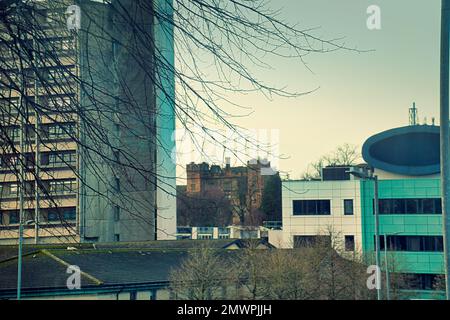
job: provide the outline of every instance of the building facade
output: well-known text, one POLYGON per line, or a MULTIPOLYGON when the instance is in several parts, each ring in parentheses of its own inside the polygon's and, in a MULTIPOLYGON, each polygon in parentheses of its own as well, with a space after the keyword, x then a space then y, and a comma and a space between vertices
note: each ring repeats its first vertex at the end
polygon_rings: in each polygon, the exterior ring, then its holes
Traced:
POLYGON ((28 8, 17 9, 17 19, 30 18, 29 31, 22 39, 13 39, 2 25, 2 37, 22 44, 22 49, 34 53, 31 60, 22 59, 13 49, 14 45, 2 45, 0 101, 2 107, 1 132, 2 148, 0 152, 0 243, 15 243, 18 237, 20 194, 24 194, 24 242, 93 242, 174 239, 176 230, 175 187, 175 165, 163 150, 173 150, 174 144, 171 138, 175 122, 173 105, 174 83, 173 69, 169 66, 156 70, 155 59, 163 59, 173 66, 173 32, 169 22, 159 21, 153 13, 154 8, 171 17, 169 0, 142 1, 116 0, 108 4, 96 1, 81 0, 76 2, 79 10, 69 14, 78 14, 81 22, 74 30, 69 28, 68 11, 72 1, 36 1, 28 8), (140 29, 140 36, 153 41, 156 46, 146 46, 134 39, 136 27, 140 29), (155 73, 163 79, 165 91, 155 89, 155 73), (20 144, 22 130, 24 139, 20 144), (39 107, 28 108, 32 104, 39 107), (24 171, 21 179, 21 166, 24 171))
MULTIPOLYGON (((439 283, 444 273, 441 198, 439 170, 439 127, 424 125, 392 129, 369 138, 363 146, 363 157, 378 178, 379 229, 381 256, 381 270, 400 275, 406 279, 402 292, 410 298, 442 298, 443 293, 439 283)), ((306 246, 321 237, 332 235, 330 241, 338 242, 336 247, 343 252, 356 252, 373 262, 375 248, 374 181, 370 179, 363 179, 347 174, 350 168, 332 168, 342 173, 337 175, 322 174, 322 181, 309 181, 291 180, 283 181, 283 216, 282 230, 269 230, 269 242, 275 246, 288 248, 306 246)))
POLYGON ((204 162, 199 164, 191 163, 186 166, 187 182, 185 194, 188 196, 202 194, 206 195, 210 192, 218 191, 223 192, 225 196, 229 199, 234 215, 233 222, 237 224, 242 224, 251 221, 253 222, 251 215, 261 208, 265 183, 268 178, 280 179, 278 173, 272 172, 269 161, 254 160, 248 161, 247 166, 231 167, 228 158, 224 169, 217 165, 210 165, 204 162))
POLYGON ((263 227, 237 226, 230 226, 226 227, 177 227, 177 239, 180 240, 186 239, 197 240, 220 239, 256 239, 267 238, 267 229, 263 227))

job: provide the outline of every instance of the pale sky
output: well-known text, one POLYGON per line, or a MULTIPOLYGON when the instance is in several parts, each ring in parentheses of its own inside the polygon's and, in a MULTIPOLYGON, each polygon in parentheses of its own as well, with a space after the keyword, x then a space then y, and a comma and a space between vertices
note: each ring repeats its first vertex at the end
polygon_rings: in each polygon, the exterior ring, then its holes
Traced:
POLYGON ((378 132, 408 124, 408 109, 414 101, 419 111, 420 123, 426 116, 430 125, 432 117, 439 118, 439 56, 440 0, 271 0, 274 8, 281 8, 280 17, 303 28, 320 27, 314 35, 330 38, 344 37, 347 46, 374 51, 365 53, 356 53, 343 50, 331 53, 309 55, 306 60, 313 74, 297 60, 273 59, 273 70, 259 73, 266 82, 281 86, 286 86, 293 91, 306 91, 319 87, 317 91, 308 95, 293 99, 274 97, 271 102, 261 96, 254 94, 239 98, 239 102, 253 108, 253 115, 233 121, 248 129, 279 129, 279 152, 290 158, 279 162, 279 169, 290 174, 290 178, 298 178, 311 162, 346 142, 361 146, 368 137, 378 132), (365 24, 369 15, 365 12, 370 5, 378 5, 381 10, 381 30, 369 30, 365 24))

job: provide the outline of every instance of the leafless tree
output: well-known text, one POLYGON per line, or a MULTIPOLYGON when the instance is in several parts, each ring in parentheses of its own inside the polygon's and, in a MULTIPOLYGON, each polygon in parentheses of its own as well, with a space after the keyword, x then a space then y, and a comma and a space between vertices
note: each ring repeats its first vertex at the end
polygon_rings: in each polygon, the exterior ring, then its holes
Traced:
POLYGON ((235 276, 236 278, 235 282, 244 289, 237 292, 242 293, 235 298, 242 299, 256 300, 265 298, 264 286, 265 287, 264 278, 262 274, 262 266, 267 262, 268 252, 265 250, 258 250, 258 240, 247 240, 248 245, 243 249, 242 249, 234 263, 235 276))
MULTIPOLYGON (((159 131, 164 125, 156 120, 161 116, 158 106, 162 101, 170 106, 176 115, 178 124, 194 139, 199 153, 205 140, 217 141, 215 128, 218 124, 237 132, 237 127, 231 122, 236 110, 249 110, 229 99, 229 95, 255 91, 267 96, 297 97, 312 91, 293 92, 286 90, 282 84, 266 84, 255 76, 254 68, 267 67, 274 56, 293 59, 303 63, 307 55, 340 50, 359 51, 343 45, 343 40, 334 38, 326 39, 316 36, 314 30, 286 23, 262 0, 249 1, 241 0, 222 1, 210 0, 136 1, 112 0, 93 4, 89 1, 77 1, 82 11, 82 28, 76 32, 67 30, 64 12, 70 2, 65 0, 42 2, 27 0, 7 0, 0 3, 0 44, 2 54, 0 60, 0 118, 2 125, 0 129, 2 161, 19 182, 20 195, 28 189, 27 198, 31 206, 36 190, 56 210, 60 206, 48 184, 59 177, 46 174, 35 148, 36 142, 50 150, 58 150, 58 142, 49 139, 49 132, 36 125, 36 121, 51 123, 51 134, 67 137, 74 145, 83 170, 60 154, 57 160, 73 170, 79 184, 70 186, 70 191, 90 198, 86 206, 100 198, 110 207, 119 208, 131 216, 148 221, 148 210, 156 210, 154 201, 145 196, 136 196, 139 192, 156 188, 172 196, 176 195, 174 184, 167 181, 176 177, 157 173, 157 169, 166 164, 154 160, 156 150, 170 158, 171 153, 159 131), (166 54, 171 48, 160 49, 154 30, 158 25, 167 35, 173 37, 175 62, 166 54), (23 135, 30 148, 25 151, 18 147, 16 138, 23 135), (133 83, 148 84, 144 90, 137 90, 133 83), (79 47, 90 48, 79 55, 79 47), (117 176, 123 183, 120 189, 117 185, 117 176), (127 139, 141 143, 127 143, 127 139), (26 168, 22 175, 20 168, 26 168), (31 181, 37 181, 33 188, 31 181)), ((76 228, 59 211, 59 219, 69 232, 76 228)), ((245 137, 245 144, 259 145, 245 137)), ((73 236, 59 234, 70 242, 73 236)))
POLYGON ((336 148, 336 150, 319 158, 318 160, 308 165, 307 169, 302 175, 302 179, 308 180, 315 179, 319 179, 322 174, 322 169, 327 166, 355 165, 361 160, 361 156, 358 150, 358 146, 352 145, 346 143, 336 148))
POLYGON ((181 226, 215 226, 222 227, 229 226, 232 221, 232 207, 228 198, 222 190, 218 188, 213 188, 197 194, 179 194, 177 197, 177 223, 181 226))
POLYGON ((316 241, 309 243, 305 243, 300 247, 292 249, 252 250, 243 251, 237 264, 247 282, 241 282, 246 289, 247 295, 243 298, 254 299, 327 299, 331 300, 340 299, 373 299, 375 294, 366 287, 367 276, 366 271, 367 267, 361 254, 357 251, 346 251, 345 246, 342 242, 340 234, 330 229, 317 234, 316 241))
POLYGON ((233 268, 230 265, 230 261, 222 251, 216 250, 205 245, 190 251, 188 255, 181 265, 172 270, 169 277, 171 285, 170 288, 175 295, 177 299, 202 300, 222 299, 227 297, 227 289, 232 286, 234 278, 232 272, 233 268))

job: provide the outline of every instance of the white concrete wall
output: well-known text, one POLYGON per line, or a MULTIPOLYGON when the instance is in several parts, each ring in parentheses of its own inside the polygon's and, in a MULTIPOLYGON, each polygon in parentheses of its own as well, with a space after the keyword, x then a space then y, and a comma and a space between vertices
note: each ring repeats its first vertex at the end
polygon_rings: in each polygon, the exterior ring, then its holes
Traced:
MULTIPOLYGON (((121 292, 119 293, 110 293, 88 294, 81 294, 79 295, 75 294, 69 295, 52 295, 46 296, 26 297, 22 297, 22 299, 27 300, 130 300, 130 292, 121 292)), ((146 290, 142 291, 136 291, 136 300, 151 300, 150 298, 155 292, 151 292, 150 290, 146 290)), ((169 300, 170 295, 168 289, 156 289, 156 296, 156 300, 169 300)))
POLYGON ((360 180, 351 180, 349 181, 283 181, 282 194, 282 218, 283 226, 281 232, 269 232, 269 242, 277 247, 292 248, 294 243, 294 235, 306 235, 311 236, 325 233, 330 226, 333 230, 336 236, 342 237, 342 243, 344 243, 344 235, 353 235, 355 239, 355 249, 360 251, 362 244, 361 215, 360 180), (319 200, 317 199, 330 200, 331 214, 326 216, 293 216, 293 200, 319 200), (344 215, 344 199, 353 199, 354 215, 344 215))
POLYGON ((437 179, 441 178, 439 173, 435 174, 420 176, 415 176, 403 175, 389 172, 379 169, 375 168, 374 174, 377 175, 379 180, 385 180, 406 179, 416 179, 420 178, 431 179, 437 179))

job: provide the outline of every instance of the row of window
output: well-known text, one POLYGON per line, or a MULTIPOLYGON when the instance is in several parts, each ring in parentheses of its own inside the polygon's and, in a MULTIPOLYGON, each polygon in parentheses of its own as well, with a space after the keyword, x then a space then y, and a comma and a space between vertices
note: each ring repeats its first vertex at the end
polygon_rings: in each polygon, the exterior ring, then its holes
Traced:
MULTIPOLYGON (((42 125, 40 129, 40 138, 44 140, 52 140, 69 139, 75 136, 76 132, 76 123, 56 123, 54 124, 50 124, 42 125)), ((0 137, 0 140, 4 140, 7 144, 10 141, 19 142, 20 138, 20 127, 14 126, 5 129, 6 137, 0 137)), ((34 127, 28 126, 25 131, 25 140, 30 140, 34 139, 35 135, 35 131, 34 127)))
MULTIPOLYGON (((316 235, 312 236, 306 235, 294 235, 294 248, 306 248, 321 245, 327 246, 331 247, 331 237, 329 236, 316 235)), ((344 251, 355 251, 355 239, 354 235, 344 235, 344 251)))
MULTIPOLYGON (((40 193, 44 195, 48 193, 54 195, 63 195, 72 194, 76 193, 77 189, 77 184, 76 179, 66 179, 62 180, 43 181, 42 183, 45 190, 40 193)), ((19 185, 16 183, 4 183, 0 185, 0 198, 5 197, 3 198, 14 197, 18 197, 19 193, 19 185)), ((33 196, 35 191, 35 187, 34 182, 27 182, 25 185, 25 195, 33 196)))
MULTIPOLYGON (((387 242, 386 250, 389 251, 425 252, 443 252, 443 236, 414 236, 392 235, 386 237, 386 244, 387 242)), ((320 244, 325 245, 331 245, 331 236, 324 236, 294 235, 294 248, 310 247, 315 246, 320 244)), ((344 235, 344 247, 346 251, 355 251, 355 240, 354 235, 344 235)), ((380 236, 380 250, 385 250, 385 245, 384 236, 380 236)), ((374 249, 375 247, 375 238, 374 236, 374 249)))
POLYGON ((48 42, 49 42, 47 46, 44 45, 44 49, 48 48, 54 51, 64 52, 71 51, 75 49, 75 43, 73 39, 74 38, 69 38, 65 37, 67 38, 59 38, 49 39, 48 42))
MULTIPOLYGON (((330 200, 293 200, 293 215, 331 215, 331 209, 330 200)), ((353 199, 345 199, 343 201, 344 215, 353 215, 354 213, 353 199)))
MULTIPOLYGON (((67 222, 76 220, 76 207, 70 207, 68 208, 40 209, 40 217, 41 222, 54 222, 63 221, 67 222)), ((9 211, 0 211, 0 225, 12 225, 20 223, 20 214, 18 210, 13 210, 9 211)), ((24 219, 25 221, 34 220, 34 210, 26 210, 24 219)))
MULTIPOLYGON (((425 198, 403 199, 395 199, 379 199, 379 214, 442 214, 441 198, 425 198)), ((293 215, 331 215, 331 200, 293 200, 293 215)), ((344 199, 343 201, 344 215, 354 215, 354 206, 353 199, 344 199)))
POLYGON ((440 290, 444 291, 445 289, 444 275, 440 274, 419 274, 404 273, 400 274, 396 274, 396 278, 399 278, 398 285, 400 290, 440 290))
MULTIPOLYGON (((72 100, 73 98, 69 95, 62 95, 58 96, 46 96, 45 98, 39 97, 39 104, 43 107, 52 110, 54 109, 59 111, 65 109, 70 109, 70 106, 73 105, 72 100)), ((17 114, 19 109, 19 99, 15 98, 9 99, 0 99, 0 107, 8 112, 5 114, 17 114)), ((33 101, 34 97, 29 97, 30 100, 33 101)))
MULTIPOLYGON (((39 85, 43 83, 48 84, 67 82, 75 79, 76 71, 75 66, 63 66, 65 67, 42 68, 37 72, 41 73, 38 76, 38 83, 39 85)), ((25 85, 29 87, 34 85, 35 80, 36 76, 35 71, 30 69, 28 70, 24 70, 21 75, 18 70, 12 70, 7 73, 1 73, 0 80, 4 83, 9 83, 13 87, 25 80, 25 85)))
MULTIPOLYGON (((388 235, 386 241, 387 245, 386 247, 387 251, 399 251, 422 252, 443 252, 443 236, 421 236, 399 235, 388 235)), ((380 250, 385 250, 385 245, 384 236, 380 236, 380 250)), ((376 239, 374 236, 374 243, 376 239)))
POLYGON ((440 198, 416 198, 414 199, 379 199, 379 213, 382 214, 442 214, 442 207, 440 198))
MULTIPOLYGON (((65 151, 61 152, 45 152, 40 155, 41 159, 41 166, 46 167, 55 167, 72 166, 76 164, 76 151, 65 151)), ((20 164, 19 157, 15 155, 5 155, 0 157, 0 169, 11 169, 15 168, 20 164)), ((25 154, 25 161, 28 167, 33 167, 35 162, 35 154, 25 154)))

